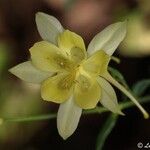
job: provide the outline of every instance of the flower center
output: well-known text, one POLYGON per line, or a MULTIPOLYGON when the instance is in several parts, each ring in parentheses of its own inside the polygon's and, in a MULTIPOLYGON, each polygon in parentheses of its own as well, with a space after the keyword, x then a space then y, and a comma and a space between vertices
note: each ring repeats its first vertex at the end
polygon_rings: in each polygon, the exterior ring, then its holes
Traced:
POLYGON ((75 76, 72 72, 72 74, 70 74, 66 76, 59 82, 58 87, 65 90, 68 89, 70 89, 72 86, 74 82, 75 76))
POLYGON ((90 87, 91 85, 88 79, 89 78, 87 78, 83 75, 80 74, 77 80, 78 82, 76 83, 79 83, 81 87, 81 89, 83 92, 87 91, 90 87))
POLYGON ((73 62, 72 62, 65 58, 60 56, 58 56, 54 58, 54 61, 62 68, 68 71, 73 70, 71 69, 75 67, 74 66, 73 62))

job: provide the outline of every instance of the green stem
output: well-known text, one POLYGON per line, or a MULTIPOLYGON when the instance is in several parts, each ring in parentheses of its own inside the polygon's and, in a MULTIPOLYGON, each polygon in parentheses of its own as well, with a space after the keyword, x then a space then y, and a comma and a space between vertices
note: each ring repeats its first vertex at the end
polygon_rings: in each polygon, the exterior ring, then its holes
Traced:
MULTIPOLYGON (((57 114, 55 113, 51 114, 47 114, 35 116, 18 117, 16 118, 0 118, 1 121, 0 121, 2 125, 2 122, 21 122, 36 121, 45 120, 49 119, 53 119, 57 117, 57 114)), ((109 110, 103 107, 96 107, 96 108, 91 110, 85 111, 82 113, 87 115, 90 114, 94 114, 96 113, 100 114, 105 112, 109 112, 109 110)), ((131 101, 127 102, 123 102, 119 104, 121 109, 125 109, 129 108, 133 106, 135 106, 133 102, 131 101)), ((150 96, 146 96, 146 97, 140 99, 139 102, 142 103, 146 103, 150 101, 150 96)))
POLYGON ((104 79, 105 78, 111 83, 115 86, 121 91, 129 98, 131 99, 136 106, 140 109, 144 116, 144 118, 147 118, 145 119, 149 118, 149 115, 146 111, 139 103, 131 93, 127 90, 120 84, 119 85, 118 81, 116 81, 108 72, 104 75, 104 79))
POLYGON ((112 56, 111 55, 111 59, 114 61, 119 64, 120 63, 120 59, 118 57, 112 56))
POLYGON ((44 114, 44 115, 30 116, 24 117, 10 118, 3 119, 3 122, 23 122, 32 121, 36 121, 43 120, 52 119, 56 118, 57 114, 44 114))
MULTIPOLYGON (((99 113, 100 114, 105 112, 109 112, 109 110, 103 107, 97 107, 94 109, 85 111, 85 112, 82 113, 85 114, 90 114, 99 113)), ((121 110, 129 108, 135 106, 135 104, 131 101, 127 101, 129 102, 123 102, 119 104, 119 106, 121 110)), ((150 96, 145 96, 145 97, 140 99, 139 102, 141 103, 145 103, 150 102, 150 96)))
POLYGON ((96 144, 96 150, 102 150, 106 140, 108 136, 111 132, 115 126, 116 123, 118 118, 118 115, 116 114, 111 113, 108 117, 106 121, 106 123, 105 121, 101 129, 99 134, 98 135, 97 141, 96 144))

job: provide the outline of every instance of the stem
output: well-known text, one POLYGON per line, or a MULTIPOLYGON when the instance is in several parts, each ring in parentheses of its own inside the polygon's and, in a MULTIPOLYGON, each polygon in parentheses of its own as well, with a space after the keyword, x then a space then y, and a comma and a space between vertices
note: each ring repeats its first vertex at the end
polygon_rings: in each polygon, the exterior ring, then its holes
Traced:
MULTIPOLYGON (((4 123, 5 122, 21 122, 36 121, 45 120, 49 119, 53 119, 57 117, 57 114, 55 113, 51 114, 47 114, 35 116, 18 117, 16 118, 0 118, 0 124, 4 123)), ((109 110, 103 107, 96 107, 95 109, 87 110, 82 113, 85 115, 93 114, 97 113, 100 114, 105 112, 109 112, 109 110)), ((119 104, 119 105, 121 109, 125 109, 129 108, 133 106, 135 106, 133 102, 131 101, 127 102, 123 102, 119 104)), ((144 103, 146 103, 150 101, 150 96, 146 96, 146 97, 140 99, 139 102, 144 103)))
POLYGON ((111 59, 114 61, 119 64, 120 63, 120 59, 118 57, 112 56, 111 55, 111 59))
POLYGON ((143 114, 145 119, 148 119, 149 117, 149 115, 146 111, 139 103, 132 94, 119 83, 107 72, 104 76, 105 80, 106 79, 121 91, 129 98, 130 98, 132 102, 136 105, 143 114))
POLYGON ((111 113, 108 117, 106 121, 105 123, 104 121, 104 123, 101 130, 100 131, 97 138, 96 146, 96 150, 102 150, 106 140, 109 135, 115 126, 118 118, 118 115, 113 113, 111 113))
POLYGON ((3 122, 23 122, 34 121, 43 120, 52 119, 56 118, 57 114, 43 114, 45 115, 32 116, 22 117, 24 118, 20 117, 16 118, 11 118, 3 119, 3 122))

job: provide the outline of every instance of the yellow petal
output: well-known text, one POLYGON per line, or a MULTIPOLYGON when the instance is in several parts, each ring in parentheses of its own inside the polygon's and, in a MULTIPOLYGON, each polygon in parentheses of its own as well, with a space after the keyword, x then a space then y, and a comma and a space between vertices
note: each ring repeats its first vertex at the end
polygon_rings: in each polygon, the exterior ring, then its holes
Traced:
POLYGON ((47 101, 51 101, 57 103, 61 103, 68 99, 70 97, 72 90, 73 82, 73 78, 71 74, 58 74, 58 75, 51 77, 46 80, 42 83, 41 90, 41 95, 43 99, 47 101))
POLYGON ((84 42, 82 38, 83 37, 81 37, 73 32, 69 31, 70 30, 66 30, 58 36, 58 44, 59 48, 63 50, 66 55, 70 57, 70 59, 76 61, 74 62, 79 62, 85 58, 86 56, 86 52, 84 42))
POLYGON ((110 60, 110 56, 108 55, 103 51, 98 51, 95 53, 90 57, 82 64, 82 68, 91 75, 97 76, 105 72, 107 69, 108 64, 110 60))
POLYGON ((50 43, 45 41, 42 41, 37 43, 32 47, 30 49, 31 57, 33 65, 34 65, 38 68, 44 71, 48 71, 55 72, 61 71, 68 70, 73 68, 73 63, 69 60, 62 54, 61 50, 54 45, 50 43))
POLYGON ((90 109, 95 107, 100 99, 101 95, 101 89, 98 83, 95 79, 91 79, 83 75, 79 75, 79 77, 77 79, 74 91, 75 102, 76 102, 78 106, 84 109, 90 109))

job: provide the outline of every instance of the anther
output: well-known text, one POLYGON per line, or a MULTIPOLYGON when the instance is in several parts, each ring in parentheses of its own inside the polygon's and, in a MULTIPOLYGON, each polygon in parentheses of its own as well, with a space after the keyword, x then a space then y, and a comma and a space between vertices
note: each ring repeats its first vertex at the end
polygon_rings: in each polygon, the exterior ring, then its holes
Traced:
POLYGON ((65 64, 62 62, 60 62, 60 65, 63 66, 65 64))

